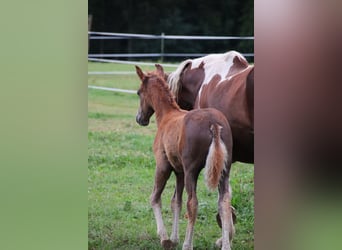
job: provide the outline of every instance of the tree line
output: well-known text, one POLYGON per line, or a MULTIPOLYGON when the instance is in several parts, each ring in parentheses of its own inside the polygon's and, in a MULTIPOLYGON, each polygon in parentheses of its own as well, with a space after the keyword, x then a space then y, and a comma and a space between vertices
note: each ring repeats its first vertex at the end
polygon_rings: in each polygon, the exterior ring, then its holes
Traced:
MULTIPOLYGON (((252 0, 238 1, 240 0, 218 0, 214 1, 202 0, 151 0, 147 1, 135 0, 114 1, 102 0, 89 0, 88 5, 88 14, 92 16, 91 30, 94 31, 132 33, 154 34, 159 35, 163 32, 168 35, 244 36, 254 36, 254 4, 252 0)), ((164 53, 215 53, 222 52, 233 49, 245 53, 253 53, 254 49, 254 44, 253 40, 226 40, 222 41, 204 40, 165 40, 164 45, 164 53)), ((91 40, 89 49, 89 53, 155 53, 160 51, 160 40, 128 39, 130 40, 91 40)))

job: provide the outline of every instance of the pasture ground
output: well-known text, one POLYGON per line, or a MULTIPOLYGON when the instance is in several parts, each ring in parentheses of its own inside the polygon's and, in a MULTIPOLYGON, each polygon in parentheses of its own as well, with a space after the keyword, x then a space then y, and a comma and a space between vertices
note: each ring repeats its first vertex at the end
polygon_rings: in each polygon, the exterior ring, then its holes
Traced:
MULTIPOLYGON (((135 116, 138 106, 138 96, 131 94, 119 93, 100 90, 88 89, 88 212, 88 249, 147 249, 161 249, 158 237, 156 233, 156 225, 152 210, 149 203, 149 198, 153 188, 155 164, 152 147, 156 126, 153 116, 149 127, 140 127, 135 121, 135 116)), ((231 176, 231 183, 233 191, 232 203, 236 210, 237 217, 236 234, 233 243, 233 249, 254 249, 254 165, 236 163, 232 165, 231 176)), ((216 223, 217 203, 217 192, 209 192, 204 183, 203 174, 201 174, 198 183, 198 195, 199 205, 198 218, 195 226, 194 241, 194 249, 215 249, 215 241, 220 235, 220 230, 216 223)), ((88 85, 104 86, 134 90, 138 90, 139 82, 136 75, 89 75, 88 80, 88 85)), ((162 196, 164 221, 170 235, 172 216, 170 205, 170 201, 174 191, 175 179, 172 174, 162 196)), ((135 71, 134 65, 126 65, 99 63, 88 63, 88 71, 135 71)), ((184 192, 182 213, 180 221, 180 243, 177 249, 181 249, 184 238, 187 221, 185 217, 186 209, 186 192, 184 192)), ((142 66, 142 70, 153 70, 151 66, 142 66)), ((165 72, 170 72, 175 68, 165 68, 165 72)))

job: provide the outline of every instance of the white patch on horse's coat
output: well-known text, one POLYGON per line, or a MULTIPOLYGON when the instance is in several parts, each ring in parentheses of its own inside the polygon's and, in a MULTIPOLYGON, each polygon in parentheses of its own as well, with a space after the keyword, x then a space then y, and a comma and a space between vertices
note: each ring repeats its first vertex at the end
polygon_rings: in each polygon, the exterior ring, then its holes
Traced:
POLYGON ((203 84, 208 84, 212 78, 213 76, 217 74, 221 76, 221 80, 225 78, 230 69, 233 64, 233 60, 235 56, 240 56, 239 52, 234 51, 230 51, 224 54, 213 54, 200 58, 199 58, 192 60, 192 69, 198 67, 201 62, 203 61, 204 63, 205 77, 203 81, 203 84))
POLYGON ((200 65, 200 63, 204 62, 205 77, 203 81, 199 90, 198 97, 198 101, 200 101, 201 94, 203 86, 209 83, 213 76, 217 74, 221 77, 221 81, 225 79, 230 69, 234 65, 233 61, 236 56, 242 60, 247 62, 243 55, 236 51, 230 51, 220 54, 210 54, 206 56, 194 59, 188 59, 182 62, 174 72, 170 73, 168 80, 169 86, 172 92, 176 96, 178 96, 179 86, 179 80, 180 76, 184 69, 187 64, 192 62, 191 69, 196 68, 200 65))
POLYGON ((201 86, 199 90, 198 99, 198 103, 200 103, 201 94, 202 92, 203 86, 208 84, 212 78, 216 75, 218 75, 222 78, 220 82, 225 79, 230 69, 233 65, 233 61, 235 56, 242 58, 245 60, 243 56, 239 53, 235 51, 230 51, 224 54, 214 54, 210 55, 200 58, 194 59, 192 62, 192 68, 198 67, 201 62, 204 61, 205 77, 201 86))

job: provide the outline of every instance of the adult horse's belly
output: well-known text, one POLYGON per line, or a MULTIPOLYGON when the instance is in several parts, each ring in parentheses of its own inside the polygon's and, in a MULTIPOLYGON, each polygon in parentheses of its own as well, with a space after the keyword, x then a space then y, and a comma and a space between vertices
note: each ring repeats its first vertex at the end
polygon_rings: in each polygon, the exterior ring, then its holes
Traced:
POLYGON ((247 163, 254 163, 254 131, 248 130, 250 129, 246 129, 240 130, 242 129, 232 127, 233 139, 233 161, 239 161, 247 163))

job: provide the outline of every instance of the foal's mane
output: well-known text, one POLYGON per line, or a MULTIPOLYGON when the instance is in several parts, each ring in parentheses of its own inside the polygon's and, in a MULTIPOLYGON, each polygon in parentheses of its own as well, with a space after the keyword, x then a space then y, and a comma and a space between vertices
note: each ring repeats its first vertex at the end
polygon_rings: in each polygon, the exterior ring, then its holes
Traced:
POLYGON ((149 84, 153 84, 153 89, 155 89, 165 94, 166 98, 165 99, 168 103, 170 105, 174 108, 176 109, 180 109, 179 105, 176 103, 174 94, 171 91, 168 84, 166 82, 163 77, 158 74, 155 72, 149 72, 148 71, 147 76, 151 82, 147 83, 149 84))

